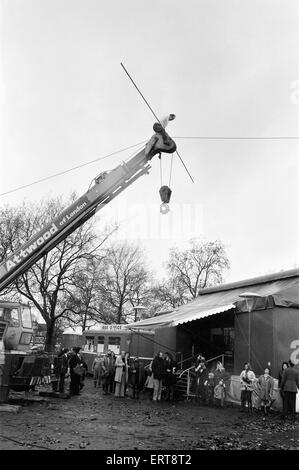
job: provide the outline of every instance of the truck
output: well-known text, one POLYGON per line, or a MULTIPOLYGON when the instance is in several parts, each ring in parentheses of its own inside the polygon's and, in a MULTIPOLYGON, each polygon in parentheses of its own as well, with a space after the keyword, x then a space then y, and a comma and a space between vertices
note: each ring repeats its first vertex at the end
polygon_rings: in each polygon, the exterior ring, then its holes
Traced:
MULTIPOLYGON (((153 127, 155 133, 147 143, 145 147, 127 161, 120 164, 110 171, 104 171, 94 178, 93 184, 86 192, 16 250, 0 263, 0 293, 21 275, 69 235, 93 216, 138 179, 142 176, 148 174, 151 167, 150 162, 157 153, 161 159, 161 153, 174 153, 176 149, 176 144, 161 125, 155 123, 153 127)), ((25 336, 20 335, 18 344, 14 343, 17 349, 7 349, 8 340, 5 336, 12 333, 11 328, 19 328, 10 324, 3 334, 3 340, 0 344, 3 348, 0 352, 0 365, 2 372, 0 376, 0 387, 1 391, 0 398, 7 395, 7 390, 14 386, 14 379, 19 378, 18 387, 28 390, 32 384, 33 378, 43 374, 49 373, 49 358, 36 355, 29 354, 30 358, 25 356, 29 351, 23 350, 23 362, 20 355, 16 359, 15 355, 20 353, 20 349, 24 346, 20 341, 25 336)), ((169 197, 162 199, 164 205, 169 201, 169 197)))
POLYGON ((33 384, 38 378, 50 375, 50 358, 45 355, 40 356, 31 351, 33 332, 32 316, 30 305, 2 300, 0 303, 0 402, 6 401, 8 396, 9 390, 20 391, 27 391, 33 388, 33 384))

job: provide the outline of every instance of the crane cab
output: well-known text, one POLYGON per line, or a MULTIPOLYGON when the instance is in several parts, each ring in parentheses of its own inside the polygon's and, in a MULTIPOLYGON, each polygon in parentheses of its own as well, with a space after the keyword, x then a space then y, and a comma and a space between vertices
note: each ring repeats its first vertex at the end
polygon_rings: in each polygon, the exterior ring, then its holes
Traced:
POLYGON ((29 305, 12 302, 0 301, 0 340, 2 343, 5 351, 10 352, 19 353, 17 352, 23 353, 29 351, 33 334, 33 330, 31 310, 29 305))

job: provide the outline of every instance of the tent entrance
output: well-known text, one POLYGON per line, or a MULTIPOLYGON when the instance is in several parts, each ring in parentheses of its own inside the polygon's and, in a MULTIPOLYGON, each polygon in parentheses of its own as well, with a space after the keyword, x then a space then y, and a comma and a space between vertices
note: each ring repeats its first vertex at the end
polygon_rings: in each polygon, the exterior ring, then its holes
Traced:
POLYGON ((177 326, 177 349, 185 351, 184 356, 187 357, 185 346, 188 344, 188 355, 191 356, 203 355, 207 359, 217 358, 211 364, 212 368, 216 364, 217 360, 221 360, 221 356, 217 359, 218 356, 224 355, 224 364, 227 370, 233 370, 234 362, 234 341, 235 337, 234 318, 234 313, 227 312, 224 314, 215 315, 183 324, 177 326), (180 345, 180 337, 182 343, 180 345))

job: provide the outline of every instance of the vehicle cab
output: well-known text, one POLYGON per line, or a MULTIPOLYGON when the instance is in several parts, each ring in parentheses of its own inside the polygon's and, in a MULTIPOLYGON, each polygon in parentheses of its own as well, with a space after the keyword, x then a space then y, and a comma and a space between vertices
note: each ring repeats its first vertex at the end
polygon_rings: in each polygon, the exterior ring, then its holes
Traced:
POLYGON ((0 340, 3 344, 5 351, 17 353, 21 353, 29 351, 30 349, 33 332, 31 310, 29 305, 14 302, 0 301, 0 340))

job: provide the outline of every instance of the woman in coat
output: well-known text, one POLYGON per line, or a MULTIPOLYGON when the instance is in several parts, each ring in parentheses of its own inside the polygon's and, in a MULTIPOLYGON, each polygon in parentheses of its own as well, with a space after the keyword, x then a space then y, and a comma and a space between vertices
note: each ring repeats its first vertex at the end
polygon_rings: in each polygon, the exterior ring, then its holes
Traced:
POLYGON ((127 370, 126 357, 125 351, 122 351, 120 355, 116 357, 115 366, 115 375, 114 379, 115 383, 115 397, 124 397, 125 395, 126 379, 127 370))
POLYGON ((278 386, 281 398, 283 403, 284 403, 284 393, 281 387, 281 383, 282 377, 284 370, 288 368, 289 366, 288 362, 284 361, 283 363, 282 361, 281 370, 279 371, 278 378, 278 386))
MULTIPOLYGON (((149 391, 153 392, 154 386, 154 380, 152 370, 152 366, 153 360, 152 360, 149 365, 145 367, 145 371, 147 375, 144 385, 144 391, 149 391)), ((151 397, 152 399, 152 395, 151 393, 151 397)))
POLYGON ((274 381, 273 377, 271 377, 269 368, 265 368, 264 374, 259 377, 257 382, 259 390, 259 394, 262 404, 262 406, 264 410, 264 414, 267 415, 270 408, 274 400, 273 397, 274 385, 274 381))
POLYGON ((165 377, 166 397, 166 401, 171 401, 173 402, 175 398, 175 391, 176 377, 175 373, 177 368, 177 364, 176 363, 173 359, 170 353, 166 352, 165 355, 164 368, 165 366, 165 377))
POLYGON ((208 371, 206 366, 205 359, 205 358, 201 356, 199 357, 198 358, 197 363, 195 367, 196 379, 196 388, 195 392, 196 398, 199 404, 204 403, 205 399, 205 386, 204 384, 208 378, 208 371))
POLYGON ((153 383, 154 387, 153 397, 153 401, 160 401, 161 399, 162 387, 162 381, 165 375, 165 368, 163 356, 163 354, 160 350, 154 358, 152 364, 153 383))

